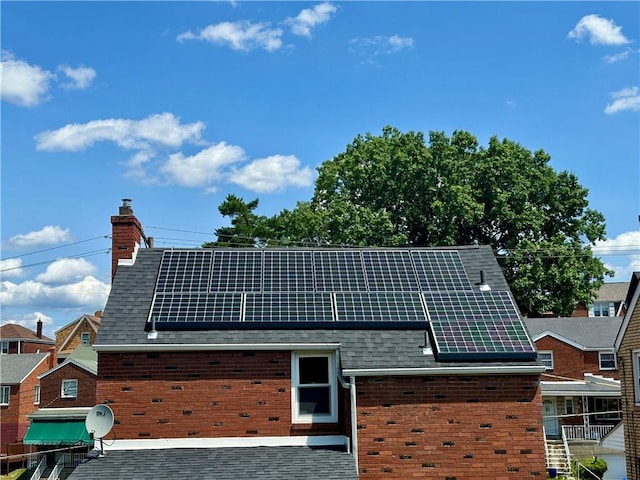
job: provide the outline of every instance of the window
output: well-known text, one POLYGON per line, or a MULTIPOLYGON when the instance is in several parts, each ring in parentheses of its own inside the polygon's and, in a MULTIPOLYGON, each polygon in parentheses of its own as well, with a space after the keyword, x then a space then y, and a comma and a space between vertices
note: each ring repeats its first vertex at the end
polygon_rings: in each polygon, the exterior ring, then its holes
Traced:
POLYGON ((636 351, 632 353, 633 357, 633 376, 634 380, 635 400, 635 404, 640 404, 640 351, 636 351))
POLYGON ((0 353, 3 354, 8 354, 9 352, 9 342, 7 341, 3 341, 1 342, 0 353))
POLYGON ((306 353, 292 353, 292 417, 294 423, 331 422, 337 422, 337 391, 334 353, 306 353))
POLYGON ((617 398, 601 398, 595 397, 595 408, 596 412, 595 416, 596 420, 617 420, 621 419, 621 400, 617 398))
POLYGON ((552 351, 539 351, 538 353, 538 357, 541 362, 546 368, 546 370, 553 370, 554 368, 553 353, 552 351))
POLYGON ((575 413, 574 409, 573 398, 569 397, 565 398, 565 414, 570 415, 574 414, 575 413))
POLYGON ((35 386, 34 387, 34 404, 39 404, 40 402, 40 387, 41 386, 37 385, 35 386))
POLYGON ((0 405, 9 405, 10 393, 10 386, 1 386, 0 389, 0 405))
POLYGON ((616 358, 614 353, 599 352, 599 366, 600 370, 616 370, 616 358))
POLYGON ((82 332, 81 337, 81 341, 83 345, 89 345, 90 341, 90 333, 88 332, 82 332))
POLYGON ((614 308, 612 302, 595 302, 592 307, 589 311, 589 317, 595 317, 614 316, 614 308))
POLYGON ((77 398, 77 390, 78 388, 77 379, 68 379, 62 380, 61 397, 64 398, 77 398))

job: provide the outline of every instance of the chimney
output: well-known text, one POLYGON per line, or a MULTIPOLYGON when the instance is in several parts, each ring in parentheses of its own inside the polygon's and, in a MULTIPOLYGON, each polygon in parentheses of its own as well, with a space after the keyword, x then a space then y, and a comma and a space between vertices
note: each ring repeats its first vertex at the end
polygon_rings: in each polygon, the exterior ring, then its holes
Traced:
POLYGON ((103 314, 103 311, 101 310, 97 310, 99 311, 95 311, 94 316, 101 318, 102 318, 103 314))
POLYGON ((57 361, 57 352, 55 346, 53 346, 49 348, 49 356, 48 361, 49 369, 51 369, 57 366, 58 362, 57 361))
POLYGON ((115 276, 119 260, 124 259, 130 260, 134 259, 135 252, 142 242, 147 244, 147 240, 142 229, 140 222, 134 215, 131 206, 131 199, 123 199, 122 204, 119 208, 119 214, 111 216, 112 232, 112 281, 115 276))
POLYGON ((41 319, 39 318, 38 317, 37 323, 36 336, 41 339, 43 335, 42 333, 43 323, 41 319))

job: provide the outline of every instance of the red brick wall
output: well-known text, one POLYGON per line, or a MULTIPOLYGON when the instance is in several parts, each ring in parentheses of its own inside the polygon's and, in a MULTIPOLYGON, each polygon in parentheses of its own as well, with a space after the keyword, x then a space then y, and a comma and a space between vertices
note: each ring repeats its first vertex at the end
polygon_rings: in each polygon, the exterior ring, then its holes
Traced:
POLYGON ((584 380, 584 373, 590 373, 600 375, 609 378, 619 379, 619 374, 618 370, 600 370, 599 365, 599 355, 597 351, 590 351, 586 352, 558 340, 550 336, 546 336, 535 342, 535 344, 538 350, 553 351, 554 363, 554 367, 553 371, 549 371, 547 376, 543 374, 542 380, 548 381, 573 379, 580 380, 584 380))
POLYGON ((115 424, 113 431, 118 439, 158 438, 318 435, 331 434, 346 435, 349 431, 349 392, 338 385, 339 403, 339 421, 335 424, 291 424, 291 352, 259 352, 213 352, 129 353, 123 354, 99 353, 99 368, 97 394, 97 403, 107 402, 114 412, 115 424))
POLYGON ((20 340, 22 341, 17 341, 9 342, 9 354, 28 353, 45 353, 49 351, 53 344, 49 344, 20 340), (18 343, 20 343, 19 351, 18 353, 18 343))
POLYGON ((111 217, 112 229, 112 280, 115 275, 119 259, 131 259, 133 255, 135 244, 141 245, 143 238, 143 232, 142 227, 138 219, 132 215, 119 215, 111 217))
POLYGON ((89 372, 72 364, 68 364, 42 378, 40 381, 41 394, 40 407, 45 408, 76 407, 93 407, 96 403, 96 388, 97 378, 89 372), (78 383, 77 398, 61 398, 61 388, 63 379, 77 379, 78 383))
POLYGON ((357 393, 359 473, 362 480, 424 478, 444 480, 490 480, 536 478, 546 478, 546 472, 542 431, 541 397, 537 376, 482 376, 478 377, 386 377, 357 379, 357 393))

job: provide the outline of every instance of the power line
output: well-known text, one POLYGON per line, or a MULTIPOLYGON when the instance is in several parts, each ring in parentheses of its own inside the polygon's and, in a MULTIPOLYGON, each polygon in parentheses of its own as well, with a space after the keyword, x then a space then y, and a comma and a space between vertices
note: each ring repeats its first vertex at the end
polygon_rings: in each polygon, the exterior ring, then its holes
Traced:
POLYGON ((112 237, 109 235, 105 235, 96 237, 84 240, 70 243, 40 250, 26 253, 10 257, 2 258, 1 260, 8 260, 22 257, 40 253, 79 244, 84 243, 98 239, 103 238, 107 239, 112 237))
POLYGON ((54 263, 56 261, 75 258, 82 257, 87 257, 97 255, 103 253, 110 253, 112 249, 108 249, 96 250, 89 252, 72 255, 65 257, 60 257, 54 260, 48 260, 25 265, 23 265, 7 268, 0 270, 0 273, 3 272, 20 269, 47 264, 54 263))

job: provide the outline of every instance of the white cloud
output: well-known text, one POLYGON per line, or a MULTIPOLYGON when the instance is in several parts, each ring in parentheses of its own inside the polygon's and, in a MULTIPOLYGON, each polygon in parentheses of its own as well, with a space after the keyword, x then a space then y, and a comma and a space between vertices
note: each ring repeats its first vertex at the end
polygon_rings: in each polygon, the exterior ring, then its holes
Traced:
POLYGON ((46 100, 50 81, 56 78, 54 74, 36 65, 31 65, 21 60, 16 60, 10 52, 2 51, 2 60, 0 63, 0 95, 3 100, 17 105, 30 107, 38 104, 46 100))
POLYGON ((166 163, 161 167, 161 171, 167 175, 171 182, 184 186, 191 187, 206 186, 214 181, 223 179, 225 175, 222 170, 225 166, 245 160, 245 151, 240 147, 226 144, 222 142, 203 150, 192 156, 185 157, 182 153, 178 153, 171 155, 166 163))
POLYGON ((69 230, 58 226, 45 226, 40 230, 31 232, 24 234, 19 234, 12 237, 6 242, 6 247, 11 248, 18 248, 23 249, 40 247, 54 245, 69 241, 71 237, 69 230))
POLYGON ((231 181, 255 192, 269 192, 281 190, 290 185, 304 187, 311 185, 313 180, 313 171, 308 167, 300 168, 300 161, 294 156, 274 155, 265 158, 256 160, 236 171, 230 177, 231 181))
POLYGON ((101 282, 92 276, 87 276, 75 282, 61 285, 48 285, 37 281, 29 280, 18 284, 8 281, 3 281, 0 285, 0 301, 4 307, 17 306, 39 306, 44 307, 61 306, 65 307, 74 306, 84 306, 93 308, 97 305, 105 305, 110 288, 109 284, 101 282))
POLYGON ((616 25, 613 20, 605 18, 595 14, 591 14, 583 17, 567 35, 570 38, 579 41, 588 36, 590 44, 617 45, 622 45, 630 42, 621 32, 622 27, 616 25))
POLYGON ((68 82, 62 83, 62 87, 69 89, 87 89, 96 77, 96 72, 93 68, 82 66, 77 68, 73 68, 67 65, 60 65, 57 70, 62 72, 72 81, 68 82))
POLYGON ((310 37, 311 35, 311 29, 321 24, 328 22, 333 14, 337 11, 337 7, 331 3, 327 2, 324 2, 307 9, 303 9, 296 17, 290 17, 285 20, 284 23, 290 26, 293 34, 301 36, 310 37))
POLYGON ((248 51, 260 48, 270 52, 277 50, 282 47, 283 43, 281 39, 282 34, 282 30, 278 28, 271 28, 269 23, 253 23, 246 21, 239 21, 237 22, 225 22, 213 25, 209 25, 195 34, 190 31, 185 32, 177 36, 177 40, 180 42, 187 40, 198 40, 207 41, 214 44, 227 45, 234 50, 244 51, 248 51))
POLYGON ((631 231, 622 233, 614 238, 596 242, 593 251, 595 256, 610 257, 617 257, 616 263, 623 263, 619 265, 614 264, 609 261, 605 261, 605 266, 615 272, 614 279, 607 279, 607 281, 629 281, 634 271, 640 271, 640 232, 636 231, 631 231))
POLYGON ((153 114, 142 120, 116 119, 95 120, 82 124, 69 124, 57 130, 41 132, 35 136, 37 150, 43 151, 81 151, 100 141, 107 141, 112 142, 125 149, 143 150, 155 147, 180 147, 184 142, 199 143, 204 125, 201 121, 189 124, 181 124, 179 118, 170 113, 153 114))
POLYGON ((373 63, 373 59, 381 55, 387 55, 397 53, 406 49, 412 49, 414 45, 414 40, 410 37, 401 37, 396 34, 391 36, 379 36, 364 38, 355 38, 350 41, 351 51, 366 57, 367 61, 373 63))
MULTIPOLYGON (((21 314, 14 314, 7 316, 2 319, 2 325, 11 323, 20 325, 33 331, 36 331, 37 325, 37 321, 41 320, 43 324, 43 330, 53 325, 53 319, 39 311, 32 312, 21 314)), ((45 336, 49 336, 50 338, 54 338, 54 335, 45 333, 45 336)))
POLYGON ((10 258, 12 259, 0 260, 0 278, 15 277, 21 276, 23 274, 22 265, 22 259, 18 258, 10 258))
POLYGON ((627 110, 634 111, 640 111, 640 96, 637 91, 639 91, 637 85, 632 87, 626 87, 610 94, 614 100, 605 107, 604 112, 607 114, 613 114, 618 112, 627 110))
POLYGON ((62 284, 80 280, 85 277, 95 274, 97 269, 93 264, 82 258, 61 258, 52 263, 47 266, 46 271, 36 276, 36 281, 48 284, 62 284))

